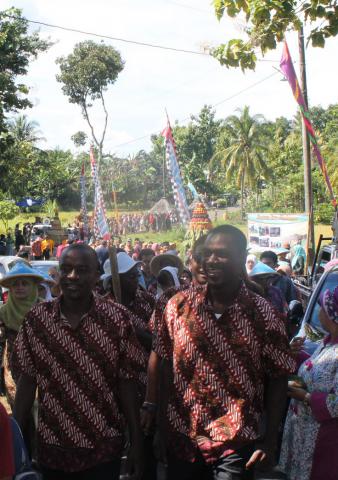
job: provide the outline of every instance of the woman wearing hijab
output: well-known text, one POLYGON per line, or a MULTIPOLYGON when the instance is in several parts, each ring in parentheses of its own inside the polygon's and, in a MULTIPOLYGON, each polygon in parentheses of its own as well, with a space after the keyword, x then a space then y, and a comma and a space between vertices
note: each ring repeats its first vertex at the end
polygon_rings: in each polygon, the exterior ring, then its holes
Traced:
POLYGON ((249 275, 253 268, 254 268, 258 261, 256 256, 252 254, 251 254, 247 256, 246 263, 246 268, 248 275, 249 275))
POLYGON ((299 244, 298 244, 293 247, 293 254, 291 262, 291 266, 294 274, 297 275, 303 275, 304 273, 305 264, 306 258, 306 253, 303 247, 299 244))
POLYGON ((158 275, 157 279, 158 285, 156 298, 158 298, 167 290, 172 287, 180 287, 180 282, 179 277, 178 268, 170 266, 168 266, 161 269, 158 275))
POLYGON ((10 358, 14 342, 25 316, 31 308, 38 300, 38 286, 39 282, 44 281, 43 276, 39 274, 29 266, 23 262, 18 262, 10 271, 9 273, 0 280, 0 286, 7 288, 9 291, 7 302, 0 307, 0 328, 1 336, 5 343, 4 359, 4 370, 6 394, 10 405, 13 405, 16 388, 15 383, 16 377, 10 362, 10 358))
MULTIPOLYGON (((319 314, 319 318, 323 327, 328 333, 316 350, 299 368, 297 380, 290 385, 288 395, 292 398, 285 425, 279 466, 286 472, 288 480, 336 480, 338 472, 338 335, 338 285, 333 291, 327 290, 321 295, 319 302, 321 307, 319 314)), ((307 355, 303 351, 298 355, 304 360, 307 355)))

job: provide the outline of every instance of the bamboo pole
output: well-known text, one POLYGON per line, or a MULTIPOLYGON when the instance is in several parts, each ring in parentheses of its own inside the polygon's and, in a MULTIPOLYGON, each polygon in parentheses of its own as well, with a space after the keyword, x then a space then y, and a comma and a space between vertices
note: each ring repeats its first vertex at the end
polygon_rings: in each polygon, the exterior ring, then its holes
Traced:
POLYGON ((115 299, 117 303, 121 303, 121 291, 120 280, 118 271, 117 258, 116 247, 114 246, 110 246, 109 249, 109 257, 111 269, 112 281, 112 286, 115 299))

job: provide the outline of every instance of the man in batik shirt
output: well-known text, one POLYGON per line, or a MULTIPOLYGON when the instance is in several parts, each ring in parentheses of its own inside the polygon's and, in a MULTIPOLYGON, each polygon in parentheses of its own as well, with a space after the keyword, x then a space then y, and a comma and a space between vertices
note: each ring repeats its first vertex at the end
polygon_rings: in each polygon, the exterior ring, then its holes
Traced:
POLYGON ((208 281, 208 287, 192 287, 175 295, 168 303, 161 321, 157 327, 153 348, 157 355, 171 363, 173 372, 173 383, 169 394, 167 411, 168 443, 168 479, 194 480, 205 472, 217 480, 237 480, 246 478, 251 467, 258 464, 267 466, 272 464, 277 444, 279 426, 285 408, 287 385, 287 374, 293 372, 295 366, 290 351, 284 325, 265 300, 247 289, 242 280, 246 255, 246 239, 240 230, 226 224, 212 230, 207 237, 202 254, 204 270, 208 281), (259 430, 263 409, 266 413, 266 426, 264 436, 260 439, 259 430))
POLYGON ((21 427, 25 427, 38 389, 39 413, 37 435, 38 460, 44 475, 44 479, 119 479, 120 458, 125 442, 126 419, 128 424, 131 443, 129 468, 140 478, 142 467, 142 441, 139 421, 135 377, 140 367, 139 360, 142 356, 128 313, 123 307, 93 296, 92 292, 99 275, 99 265, 96 252, 85 244, 70 245, 62 254, 60 262, 62 296, 53 301, 40 303, 28 313, 16 340, 13 358, 13 363, 21 374, 16 394, 14 414, 21 427))
MULTIPOLYGON (((139 278, 141 274, 139 269, 140 261, 135 261, 125 252, 119 252, 117 255, 117 266, 120 280, 121 294, 121 304, 125 306, 128 310, 134 314, 131 318, 136 334, 137 338, 145 350, 148 356, 151 349, 152 338, 149 326, 149 321, 153 312, 155 304, 155 298, 149 293, 142 289, 139 285, 139 278)), ((104 265, 104 274, 100 277, 104 282, 104 286, 108 293, 104 298, 109 301, 115 302, 114 292, 112 287, 110 262, 108 258, 104 265)))

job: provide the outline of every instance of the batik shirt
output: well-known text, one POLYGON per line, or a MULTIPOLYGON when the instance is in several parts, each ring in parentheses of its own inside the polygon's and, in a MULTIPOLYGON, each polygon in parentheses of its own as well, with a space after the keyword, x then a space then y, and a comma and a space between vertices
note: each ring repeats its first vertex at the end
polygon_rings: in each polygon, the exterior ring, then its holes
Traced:
POLYGON ((117 304, 111 304, 94 296, 90 311, 82 319, 77 328, 73 329, 60 310, 60 299, 49 302, 40 303, 29 312, 16 339, 13 355, 13 364, 21 372, 33 378, 37 382, 39 403, 38 438, 38 459, 43 466, 61 471, 81 471, 120 456, 124 442, 125 422, 119 406, 117 397, 120 379, 134 379, 142 361, 142 353, 134 336, 132 325, 126 310, 117 304))
MULTIPOLYGON (((135 327, 140 329, 149 330, 149 322, 153 312, 155 304, 155 298, 149 293, 139 288, 138 288, 136 292, 135 298, 133 302, 126 307, 130 311, 134 314, 132 318, 132 322, 135 327)), ((116 302, 114 297, 111 292, 102 298, 112 302, 116 302)))
POLYGON ((258 428, 263 406, 264 382, 265 377, 279 377, 295 371, 295 364, 291 355, 283 321, 277 317, 269 303, 242 285, 238 294, 232 304, 228 306, 223 314, 217 319, 207 299, 207 287, 193 287, 179 293, 169 300, 162 318, 157 327, 153 348, 159 356, 172 362, 174 384, 169 399, 168 412, 170 447, 176 455, 187 460, 194 460, 198 446, 207 459, 215 459, 258 438, 258 428))

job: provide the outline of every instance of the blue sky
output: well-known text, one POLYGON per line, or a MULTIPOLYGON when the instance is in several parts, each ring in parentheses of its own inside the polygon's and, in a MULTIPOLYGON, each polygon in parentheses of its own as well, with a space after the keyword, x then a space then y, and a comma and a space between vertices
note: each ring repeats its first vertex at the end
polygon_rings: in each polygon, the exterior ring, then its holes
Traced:
MULTIPOLYGON (((235 109, 249 104, 252 114, 263 113, 270 120, 282 115, 291 118, 297 111, 289 86, 277 75, 227 101, 227 99, 273 73, 273 66, 277 67, 281 54, 281 46, 263 58, 270 61, 258 62, 256 71, 243 74, 239 69, 228 70, 211 57, 187 54, 143 47, 115 41, 105 41, 119 50, 126 64, 116 83, 107 92, 107 105, 110 113, 105 146, 105 151, 122 155, 133 154, 142 148, 150 149, 150 134, 159 132, 165 125, 165 107, 173 124, 175 120, 187 122, 191 114, 197 114, 204 104, 216 105, 217 118, 223 118, 234 113, 235 109), (143 135, 147 138, 134 141, 143 135)), ((2 0, 1 9, 13 6, 23 9, 23 14, 30 19, 132 40, 198 51, 206 44, 214 46, 235 36, 242 37, 243 23, 232 19, 216 20, 209 0, 62 0, 2 0)), ((73 148, 70 136, 78 130, 89 131, 78 106, 69 104, 61 89, 61 85, 54 79, 58 71, 55 59, 61 55, 69 54, 76 43, 92 37, 40 26, 41 36, 51 38, 56 44, 32 63, 25 81, 31 88, 30 96, 35 106, 26 112, 30 119, 38 122, 46 140, 41 144, 42 148, 50 147, 73 148)), ((332 39, 327 42, 325 49, 307 48, 308 84, 310 105, 326 105, 337 102, 337 40, 332 39)), ((293 59, 298 60, 297 33, 290 33, 287 38, 293 59)), ((100 130, 103 118, 99 109, 94 108, 92 113, 96 127, 100 130)))

